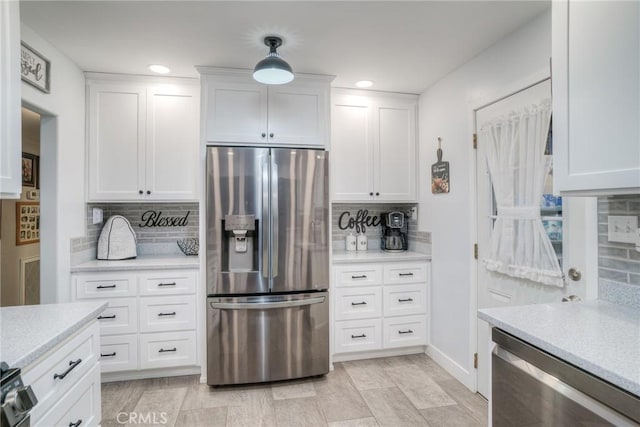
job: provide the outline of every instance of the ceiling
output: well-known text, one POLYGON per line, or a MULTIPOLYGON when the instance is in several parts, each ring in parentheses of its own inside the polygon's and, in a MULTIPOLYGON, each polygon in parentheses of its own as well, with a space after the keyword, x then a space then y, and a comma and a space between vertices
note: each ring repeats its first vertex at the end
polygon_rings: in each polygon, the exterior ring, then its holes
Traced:
POLYGON ((252 68, 269 51, 261 42, 265 35, 274 34, 284 37, 284 45, 278 50, 297 72, 337 75, 333 86, 352 87, 355 81, 367 79, 376 82, 372 89, 419 94, 439 79, 506 35, 543 12, 551 4, 547 1, 409 1, 336 2, 328 1, 251 2, 243 1, 42 1, 21 1, 22 21, 66 54, 84 70, 149 75, 148 64, 167 64, 173 76, 196 77, 195 64, 239 68, 252 68))

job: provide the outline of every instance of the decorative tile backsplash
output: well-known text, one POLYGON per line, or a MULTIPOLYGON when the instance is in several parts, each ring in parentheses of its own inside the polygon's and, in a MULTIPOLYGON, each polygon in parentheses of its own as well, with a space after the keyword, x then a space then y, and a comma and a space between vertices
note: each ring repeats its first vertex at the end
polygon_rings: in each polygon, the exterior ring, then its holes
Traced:
POLYGON ((92 208, 102 208, 105 222, 111 215, 121 215, 129 220, 136 234, 139 254, 146 254, 151 253, 162 254, 181 253, 175 241, 183 238, 198 237, 199 227, 199 203, 193 203, 134 203, 102 203, 100 204, 87 204, 87 236, 71 239, 72 265, 96 258, 97 242, 104 223, 92 225, 92 208), (188 215, 187 219, 172 226, 166 225, 172 222, 163 220, 175 217, 183 218, 188 215), (153 227, 140 226, 146 224, 150 225, 153 223, 159 226, 153 227), (153 210, 154 214, 148 213, 153 210))
POLYGON ((608 215, 640 216, 640 195, 630 195, 628 196, 620 196, 602 197, 598 199, 598 231, 599 297, 605 300, 640 307, 640 252, 635 250, 635 245, 631 243, 608 242, 608 215))
MULTIPOLYGON (((381 213, 393 211, 409 212, 412 207, 417 206, 413 204, 400 205, 380 204, 352 204, 334 203, 332 206, 332 245, 335 250, 344 250, 345 246, 345 238, 351 230, 341 230, 339 227, 340 216, 345 212, 349 212, 341 219, 344 225, 349 218, 357 219, 358 211, 367 211, 366 214, 372 221, 374 217, 379 221, 381 213)), ((409 219, 408 223, 409 239, 409 249, 416 250, 416 246, 424 247, 431 244, 431 233, 417 230, 417 221, 409 219)), ((365 235, 368 237, 369 247, 373 249, 378 249, 380 245, 379 240, 381 236, 382 229, 379 225, 373 226, 368 226, 365 217, 364 219, 365 235)), ((356 234, 355 230, 352 231, 356 234)))

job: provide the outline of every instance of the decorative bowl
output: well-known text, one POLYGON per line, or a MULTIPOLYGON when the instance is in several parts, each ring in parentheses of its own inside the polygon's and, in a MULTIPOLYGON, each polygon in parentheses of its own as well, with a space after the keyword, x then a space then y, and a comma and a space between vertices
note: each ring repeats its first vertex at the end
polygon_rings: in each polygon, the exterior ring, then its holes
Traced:
POLYGON ((186 238, 177 241, 177 244, 182 252, 187 256, 198 255, 199 249, 199 238, 186 238))

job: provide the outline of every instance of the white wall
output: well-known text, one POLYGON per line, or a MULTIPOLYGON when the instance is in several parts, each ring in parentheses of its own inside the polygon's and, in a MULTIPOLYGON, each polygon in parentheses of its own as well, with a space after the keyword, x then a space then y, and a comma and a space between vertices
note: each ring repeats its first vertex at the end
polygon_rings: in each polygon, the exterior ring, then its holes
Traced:
POLYGON ((472 255, 472 247, 475 240, 473 224, 475 220, 473 167, 475 156, 472 146, 472 105, 548 67, 551 54, 551 17, 550 10, 497 43, 445 77, 422 94, 419 101, 420 159, 421 205, 419 222, 421 230, 432 230, 432 259, 431 354, 469 388, 475 389, 475 372, 473 368, 473 354, 476 348, 469 343, 475 331, 470 330, 470 307, 475 264, 472 255), (443 160, 450 162, 450 193, 446 195, 432 195, 430 187, 430 165, 436 162, 437 137, 442 137, 443 160))
POLYGON ((46 94, 22 82, 22 104, 33 110, 43 114, 41 131, 41 170, 41 303, 69 301, 70 297, 70 238, 85 234, 84 206, 85 194, 85 79, 83 73, 78 66, 30 28, 22 23, 21 30, 21 39, 51 61, 51 94, 46 94))

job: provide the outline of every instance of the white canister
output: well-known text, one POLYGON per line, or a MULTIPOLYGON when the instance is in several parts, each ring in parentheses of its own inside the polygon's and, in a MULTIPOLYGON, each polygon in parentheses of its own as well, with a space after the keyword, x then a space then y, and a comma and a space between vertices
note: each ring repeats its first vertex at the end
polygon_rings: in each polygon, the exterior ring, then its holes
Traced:
POLYGON ((356 251, 357 249, 357 239, 355 235, 352 234, 354 233, 348 233, 350 234, 346 236, 346 250, 349 251, 356 251))
POLYGON ((366 235, 362 234, 357 236, 357 250, 360 251, 366 251, 368 248, 368 239, 366 235))

